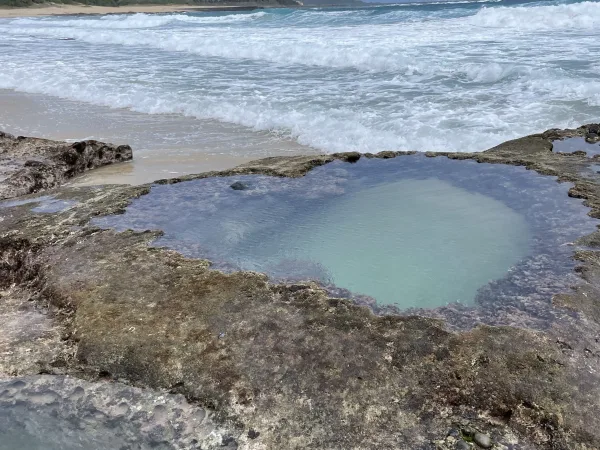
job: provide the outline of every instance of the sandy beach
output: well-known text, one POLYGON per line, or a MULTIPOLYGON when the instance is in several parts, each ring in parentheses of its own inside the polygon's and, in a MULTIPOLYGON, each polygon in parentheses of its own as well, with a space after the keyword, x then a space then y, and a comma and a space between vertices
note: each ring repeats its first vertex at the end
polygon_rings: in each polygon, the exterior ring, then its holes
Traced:
POLYGON ((134 161, 123 164, 104 167, 84 174, 72 180, 70 184, 87 185, 111 183, 140 184, 166 178, 207 171, 230 169, 240 164, 267 156, 282 155, 315 154, 317 150, 296 143, 288 139, 282 139, 267 132, 258 132, 242 127, 210 120, 200 120, 179 115, 149 115, 121 109, 114 109, 40 95, 23 93, 0 89, 0 130, 16 135, 39 136, 44 138, 70 141, 94 139, 119 145, 128 144, 134 148, 134 161))
POLYGON ((78 4, 53 4, 48 6, 40 6, 21 8, 6 8, 0 7, 0 18, 40 16, 65 15, 78 15, 87 14, 91 15, 141 13, 168 13, 190 11, 240 10, 244 10, 253 9, 253 6, 227 6, 219 5, 193 6, 185 4, 157 5, 130 5, 117 7, 84 5, 78 4))

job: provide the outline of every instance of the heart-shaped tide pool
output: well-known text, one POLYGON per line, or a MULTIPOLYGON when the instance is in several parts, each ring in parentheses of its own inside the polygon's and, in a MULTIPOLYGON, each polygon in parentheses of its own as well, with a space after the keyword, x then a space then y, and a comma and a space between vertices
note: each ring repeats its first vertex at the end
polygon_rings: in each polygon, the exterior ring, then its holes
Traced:
POLYGON ((210 259, 218 269, 259 271, 279 280, 316 280, 335 291, 374 298, 378 303, 406 308, 430 308, 455 302, 471 304, 482 286, 503 277, 528 257, 543 252, 553 252, 571 237, 553 230, 565 214, 587 230, 593 229, 580 203, 566 196, 566 188, 550 178, 540 176, 521 168, 415 156, 400 156, 392 160, 362 159, 356 164, 337 162, 312 170, 305 177, 294 179, 253 175, 205 178, 177 184, 155 186, 149 194, 135 201, 124 215, 100 219, 95 223, 120 229, 161 229, 166 233, 155 245, 172 247, 189 255, 210 259))

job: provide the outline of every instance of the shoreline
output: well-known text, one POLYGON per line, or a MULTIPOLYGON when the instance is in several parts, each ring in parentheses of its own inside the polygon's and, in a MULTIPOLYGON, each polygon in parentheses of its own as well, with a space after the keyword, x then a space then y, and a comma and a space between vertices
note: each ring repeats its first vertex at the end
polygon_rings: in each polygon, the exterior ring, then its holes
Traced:
POLYGON ((12 8, 0 7, 0 18, 11 18, 64 15, 96 15, 146 13, 150 14, 163 13, 202 12, 235 11, 246 11, 269 8, 278 6, 236 5, 227 6, 223 5, 214 6, 210 5, 194 6, 189 4, 147 5, 107 6, 103 6, 76 4, 67 4, 63 5, 53 4, 48 6, 24 7, 18 7, 12 8))
POLYGON ((281 139, 267 132, 258 132, 244 127, 211 120, 201 120, 174 114, 156 115, 140 113, 123 109, 115 109, 43 95, 0 89, 0 130, 14 135, 35 136, 46 139, 73 142, 91 139, 120 145, 124 144, 131 145, 137 156, 131 163, 111 166, 89 172, 71 181, 70 185, 82 185, 112 183, 141 184, 160 179, 208 171, 230 169, 238 165, 269 156, 278 156, 321 153, 317 150, 303 146, 289 139, 281 139))

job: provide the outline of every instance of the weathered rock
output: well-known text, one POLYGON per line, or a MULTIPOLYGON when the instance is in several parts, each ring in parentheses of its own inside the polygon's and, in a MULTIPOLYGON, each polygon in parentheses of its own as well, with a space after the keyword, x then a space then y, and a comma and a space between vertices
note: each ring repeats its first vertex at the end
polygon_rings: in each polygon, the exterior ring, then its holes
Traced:
POLYGON ((376 156, 383 159, 395 158, 397 155, 395 152, 391 151, 384 151, 377 153, 376 156))
POLYGON ((338 158, 343 161, 351 163, 355 163, 355 162, 359 161, 362 155, 358 152, 349 152, 345 153, 337 153, 333 155, 333 156, 338 158))
POLYGON ((116 382, 101 381, 92 383, 70 377, 44 375, 0 380, 0 433, 2 440, 0 447, 5 449, 28 448, 145 449, 149 448, 206 449, 224 449, 224 443, 233 441, 228 431, 215 424, 209 411, 189 404, 180 396, 157 391, 139 389, 116 382))
MULTIPOLYGON (((444 449, 452 449, 458 440, 447 431, 458 423, 520 448, 568 449, 600 448, 600 343, 600 255, 596 248, 600 238, 595 232, 585 238, 594 247, 576 252, 579 285, 552 300, 562 318, 540 331, 517 326, 478 326, 465 331, 451 331, 444 320, 412 315, 375 315, 367 308, 330 296, 316 284, 272 285, 263 274, 241 272, 226 274, 211 269, 207 261, 188 259, 173 251, 148 246, 161 232, 117 232, 95 228, 89 222, 92 217, 120 212, 132 198, 148 193, 150 187, 109 186, 60 189, 51 194, 77 203, 74 207, 49 214, 35 214, 27 204, 4 209, 0 225, 0 287, 3 291, 0 318, 5 323, 41 324, 39 333, 20 333, 18 326, 0 327, 1 354, 12 350, 10 360, 0 359, 0 372, 8 375, 67 374, 91 380, 110 379, 183 394, 188 401, 213 412, 216 425, 231 432, 219 445, 248 449, 429 448, 431 442, 444 438, 444 449), (30 313, 43 313, 44 321, 30 313)), ((600 216, 600 178, 587 168, 594 162, 578 155, 567 157, 552 153, 551 139, 572 133, 582 136, 586 129, 553 131, 509 142, 480 154, 433 154, 429 156, 519 165, 575 183, 569 195, 583 199, 596 217, 600 216)), ((343 156, 270 158, 221 173, 203 174, 163 181, 169 183, 210 176, 260 173, 278 176, 297 176, 343 156)), ((477 307, 460 314, 476 314, 477 307)))
POLYGON ((475 433, 475 430, 472 428, 468 426, 466 426, 461 429, 461 431, 462 435, 467 438, 472 439, 475 433))
POLYGON ((473 441, 480 447, 487 449, 491 448, 493 444, 491 439, 488 435, 478 432, 476 432, 473 437, 473 441))
POLYGON ((85 171, 113 163, 132 159, 132 150, 128 145, 116 146, 91 140, 78 142, 72 144, 35 138, 15 137, 6 133, 0 132, 0 200, 28 194, 56 187, 68 179, 85 171))
POLYGON ((460 437, 460 432, 458 429, 454 428, 453 428, 449 430, 447 436, 450 436, 456 438, 460 437))
POLYGON ((597 135, 599 134, 588 132, 585 136, 585 141, 589 143, 595 143, 600 141, 600 135, 597 135))
POLYGON ((591 124, 587 126, 587 129, 588 133, 593 133, 597 135, 600 135, 600 124, 591 124))
POLYGON ((458 450, 471 450, 471 445, 461 439, 456 442, 455 449, 458 450))

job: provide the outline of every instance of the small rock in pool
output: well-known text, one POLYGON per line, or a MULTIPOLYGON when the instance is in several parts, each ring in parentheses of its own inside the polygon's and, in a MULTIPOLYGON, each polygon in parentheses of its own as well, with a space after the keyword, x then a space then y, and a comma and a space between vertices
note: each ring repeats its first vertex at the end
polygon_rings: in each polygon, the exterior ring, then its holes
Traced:
POLYGON ((492 446, 492 442, 491 438, 487 435, 482 433, 476 432, 473 438, 473 439, 476 444, 481 447, 485 449, 491 448, 492 446))
POLYGON ((230 185, 231 188, 235 190, 246 190, 250 187, 249 186, 241 182, 237 181, 230 185))
POLYGON ((471 450, 471 446, 466 442, 464 440, 460 440, 456 442, 455 449, 458 450, 471 450))

